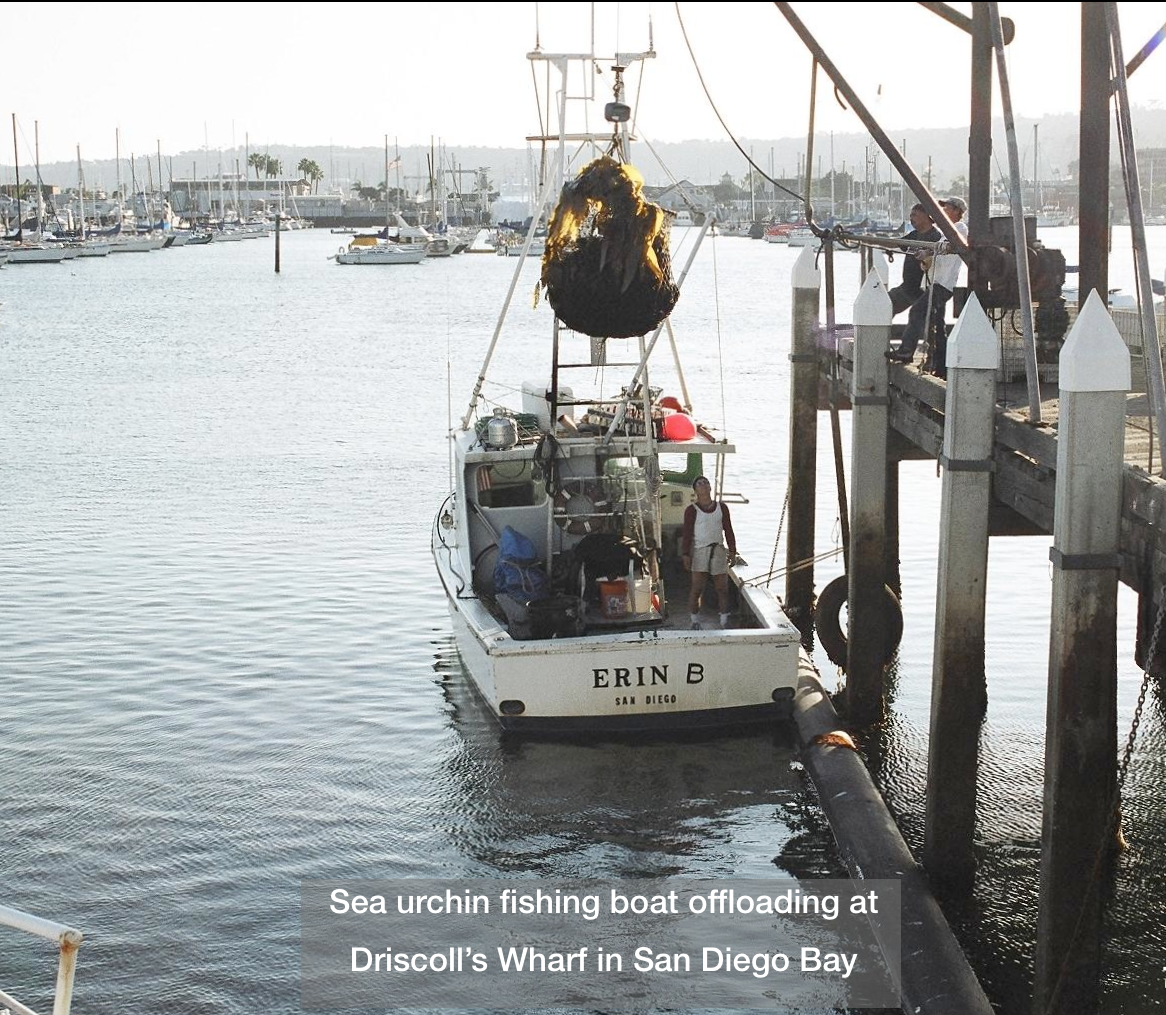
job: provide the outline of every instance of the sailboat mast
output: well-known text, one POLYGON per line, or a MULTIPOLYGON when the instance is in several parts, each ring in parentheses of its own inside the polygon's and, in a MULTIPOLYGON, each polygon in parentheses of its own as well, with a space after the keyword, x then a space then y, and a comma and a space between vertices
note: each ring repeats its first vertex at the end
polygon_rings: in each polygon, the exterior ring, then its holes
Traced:
POLYGON ((157 149, 157 174, 158 202, 159 214, 161 215, 164 208, 162 162, 160 148, 160 139, 156 139, 157 149))
POLYGON ((121 226, 124 217, 122 186, 120 172, 120 132, 119 128, 115 128, 115 157, 116 177, 118 200, 118 225, 121 226))
POLYGON ((12 119, 14 154, 14 163, 16 183, 17 209, 17 237, 21 243, 23 239, 22 232, 21 187, 19 176, 19 163, 16 118, 15 114, 13 112, 12 119))
POLYGON ((43 190, 41 184, 41 178, 39 160, 39 120, 34 122, 34 145, 35 173, 37 192, 37 223, 38 243, 43 237, 43 190))
POLYGON ((389 165, 388 142, 387 132, 384 137, 384 154, 385 186, 386 190, 385 197, 386 229, 385 237, 387 242, 389 238, 390 218, 390 204, 388 198, 388 175, 389 165))
POLYGON ((136 204, 138 192, 137 190, 135 161, 137 156, 131 151, 130 165, 131 177, 131 186, 132 200, 131 209, 134 215, 134 229, 136 233, 139 228, 136 213, 136 204))
POLYGON ((1034 136, 1033 143, 1033 206, 1035 213, 1039 216, 1042 203, 1039 188, 1038 140, 1039 124, 1034 124, 1033 129, 1034 136))
POLYGON ((396 207, 399 212, 399 207, 401 191, 400 166, 401 162, 399 147, 399 139, 395 136, 394 143, 395 188, 396 192, 396 207))
POLYGON ((429 182, 431 198, 431 213, 430 224, 431 228, 436 222, 437 210, 437 198, 435 176, 435 162, 434 139, 431 134, 431 141, 429 157, 429 182))
MULTIPOLYGON (((249 178, 246 178, 246 170, 243 170, 244 177, 241 179, 245 187, 244 204, 244 216, 245 220, 249 221, 251 216, 251 199, 249 182, 249 178)), ((245 132, 245 157, 243 163, 244 166, 249 166, 250 161, 249 142, 249 132, 245 132)))
POLYGON ((86 223, 84 205, 84 182, 82 162, 79 144, 76 147, 78 170, 79 207, 80 225, 80 237, 83 242, 86 237, 86 223))

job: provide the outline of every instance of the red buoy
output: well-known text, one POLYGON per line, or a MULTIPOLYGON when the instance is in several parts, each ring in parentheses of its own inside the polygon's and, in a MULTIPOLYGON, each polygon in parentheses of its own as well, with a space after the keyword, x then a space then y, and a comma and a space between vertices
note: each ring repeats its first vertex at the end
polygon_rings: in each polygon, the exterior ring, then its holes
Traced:
POLYGON ((664 440, 674 442, 692 440, 696 435, 696 426, 691 417, 681 412, 676 412, 663 418, 662 431, 664 440))

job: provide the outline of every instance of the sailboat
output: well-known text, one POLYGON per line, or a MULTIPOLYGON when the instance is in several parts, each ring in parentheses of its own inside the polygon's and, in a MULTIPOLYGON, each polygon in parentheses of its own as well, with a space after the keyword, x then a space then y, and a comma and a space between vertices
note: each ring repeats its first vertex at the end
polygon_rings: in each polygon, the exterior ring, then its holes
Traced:
MULTIPOLYGON (((5 261, 12 264, 47 263, 59 263, 66 259, 67 253, 64 249, 51 247, 38 242, 26 243, 24 239, 23 217, 22 213, 16 117, 12 113, 12 121, 16 186, 17 230, 15 236, 5 236, 3 245, 0 249, 6 256, 5 261)), ((38 208, 41 196, 38 183, 38 208)), ((39 222, 40 218, 38 213, 38 241, 40 237, 39 222)))
MULTIPOLYGON (((568 153, 609 150, 618 162, 628 162, 630 106, 623 101, 623 71, 656 55, 650 46, 643 54, 620 52, 618 61, 587 55, 531 52, 537 82, 558 72, 557 124, 540 141, 560 146, 528 230, 506 299, 466 411, 450 433, 453 487, 436 512, 431 541, 437 573, 444 588, 458 648, 474 690, 503 728, 524 731, 708 727, 775 718, 789 712, 797 679, 801 636, 767 587, 745 581, 731 561, 726 584, 731 603, 713 602, 710 588, 694 615, 681 544, 698 477, 715 476, 714 501, 723 507, 724 466, 735 447, 692 418, 682 371, 679 376, 680 398, 650 384, 651 355, 663 334, 677 356, 670 320, 640 330, 634 363, 608 363, 605 338, 571 331, 557 310, 550 324, 549 376, 491 378, 490 366, 539 223, 568 172, 568 153), (581 135, 568 126, 569 80, 586 80, 593 66, 616 66, 616 101, 605 106, 609 133, 581 135), (578 347, 627 379, 614 395, 576 391, 573 383, 591 383, 597 372, 578 347), (495 382, 500 393, 498 405, 487 401, 486 386, 495 382), (507 393, 522 391, 519 405, 500 404, 507 393)), ((710 215, 699 233, 702 240, 712 223, 710 215)))
MULTIPOLYGON (((388 190, 389 166, 387 134, 385 140, 385 189, 386 223, 382 235, 371 234, 355 236, 346 247, 341 247, 335 257, 337 264, 354 265, 418 264, 426 259, 428 235, 414 243, 414 235, 403 236, 400 225, 394 224, 394 216, 390 208, 388 190)), ((398 214, 397 221, 404 223, 398 214)), ((406 230, 412 228, 405 225, 406 230)))

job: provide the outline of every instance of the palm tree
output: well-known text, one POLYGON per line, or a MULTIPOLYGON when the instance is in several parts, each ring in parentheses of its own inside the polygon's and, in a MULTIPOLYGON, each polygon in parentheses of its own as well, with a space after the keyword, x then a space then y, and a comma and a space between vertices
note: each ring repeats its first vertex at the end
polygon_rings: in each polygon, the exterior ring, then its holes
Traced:
POLYGON ((279 178, 282 172, 282 166, 280 160, 270 156, 265 156, 265 175, 269 178, 279 178))
POLYGON ((311 180, 312 169, 316 164, 306 157, 302 157, 297 166, 297 170, 305 180, 311 180))
POLYGON ((260 172, 266 168, 267 156, 262 153, 256 152, 250 154, 247 159, 247 164, 256 171, 256 179, 260 180, 260 172))
POLYGON ((311 169, 310 178, 314 186, 313 192, 318 192, 318 183, 324 179, 324 175, 319 165, 313 161, 311 164, 311 169))

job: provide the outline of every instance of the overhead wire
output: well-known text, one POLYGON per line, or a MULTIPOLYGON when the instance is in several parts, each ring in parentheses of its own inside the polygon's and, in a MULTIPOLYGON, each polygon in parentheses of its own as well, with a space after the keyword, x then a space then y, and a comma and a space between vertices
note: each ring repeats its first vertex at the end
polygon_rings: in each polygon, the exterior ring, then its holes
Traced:
POLYGON ((791 190, 769 175, 756 164, 744 147, 740 144, 722 116, 709 90, 689 38, 678 0, 674 5, 683 37, 699 81, 706 97, 713 112, 729 139, 752 168, 765 180, 784 193, 800 202, 803 196, 791 190))

